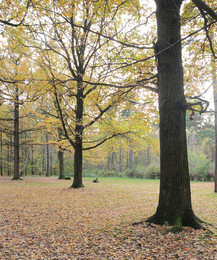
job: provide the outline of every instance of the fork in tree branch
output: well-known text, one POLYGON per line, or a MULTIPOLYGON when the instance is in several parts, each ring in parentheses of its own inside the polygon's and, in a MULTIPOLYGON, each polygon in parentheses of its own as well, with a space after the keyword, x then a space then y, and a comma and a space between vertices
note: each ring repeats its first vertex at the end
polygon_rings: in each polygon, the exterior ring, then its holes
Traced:
POLYGON ((197 100, 196 102, 187 102, 186 105, 187 110, 191 110, 192 112, 190 118, 190 120, 193 120, 193 115, 194 117, 195 112, 199 112, 201 114, 206 112, 208 108, 209 104, 209 102, 208 101, 201 98, 197 96, 193 96, 195 97, 188 97, 186 98, 197 100), (195 106, 199 106, 200 108, 201 109, 194 108, 195 106))

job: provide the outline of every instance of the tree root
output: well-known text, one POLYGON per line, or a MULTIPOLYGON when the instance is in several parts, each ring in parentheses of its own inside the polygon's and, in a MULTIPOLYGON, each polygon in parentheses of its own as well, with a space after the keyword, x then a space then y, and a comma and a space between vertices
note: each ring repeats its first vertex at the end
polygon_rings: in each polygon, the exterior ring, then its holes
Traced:
POLYGON ((69 187, 72 188, 76 188, 74 189, 80 188, 84 188, 84 185, 82 183, 81 185, 71 184, 73 185, 69 187))
POLYGON ((133 226, 138 225, 145 223, 146 223, 146 220, 138 222, 136 222, 132 223, 133 226))
POLYGON ((64 180, 66 178, 63 176, 58 178, 60 180, 64 180))
POLYGON ((12 180, 24 180, 19 177, 13 177, 12 180))
POLYGON ((175 217, 170 217, 168 221, 164 214, 164 216, 160 216, 160 214, 158 213, 156 213, 152 216, 146 220, 138 222, 136 222, 132 224, 133 226, 145 223, 149 223, 149 225, 154 224, 163 226, 165 223, 169 226, 173 226, 171 228, 166 231, 166 233, 172 232, 173 233, 178 233, 182 231, 183 230, 183 226, 187 226, 191 227, 196 230, 197 229, 202 229, 209 232, 210 233, 212 233, 213 232, 206 228, 201 224, 206 223, 196 216, 195 215, 192 210, 190 210, 186 212, 182 216, 178 215, 175 217))

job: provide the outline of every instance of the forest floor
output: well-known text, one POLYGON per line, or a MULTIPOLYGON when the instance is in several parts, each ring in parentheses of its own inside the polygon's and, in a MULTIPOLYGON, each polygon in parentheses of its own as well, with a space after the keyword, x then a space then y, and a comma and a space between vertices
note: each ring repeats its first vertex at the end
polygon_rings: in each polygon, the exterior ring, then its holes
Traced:
POLYGON ((24 177, 22 181, 11 181, 11 178, 0 177, 0 259, 101 259, 189 259, 193 260, 200 259, 217 259, 217 195, 213 191, 214 187, 213 183, 192 182, 192 198, 193 208, 196 215, 214 226, 206 226, 214 233, 202 230, 194 230, 185 226, 183 232, 176 234, 171 233, 165 234, 169 227, 143 224, 132 226, 133 222, 144 220, 155 212, 158 200, 159 181, 155 180, 122 179, 118 178, 99 178, 100 183, 92 183, 92 179, 88 178, 84 179, 85 188, 79 189, 68 189, 72 181, 64 180, 58 180, 57 177, 41 178, 24 177))

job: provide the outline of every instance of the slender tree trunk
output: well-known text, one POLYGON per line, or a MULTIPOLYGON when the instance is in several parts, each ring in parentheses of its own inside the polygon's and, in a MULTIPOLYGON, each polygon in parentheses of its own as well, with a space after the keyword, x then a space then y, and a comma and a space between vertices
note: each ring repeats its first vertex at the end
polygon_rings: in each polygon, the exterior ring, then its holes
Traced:
POLYGON ((119 165, 117 159, 117 154, 118 153, 114 152, 114 159, 115 169, 118 176, 119 174, 119 165))
POLYGON ((119 171, 121 174, 122 170, 122 150, 120 147, 119 154, 119 171))
POLYGON ((53 166, 53 148, 54 147, 50 146, 50 175, 53 176, 54 175, 53 166))
POLYGON ((7 173, 9 177, 10 175, 10 139, 8 139, 7 152, 7 173))
POLYGON ((47 133, 46 136, 46 143, 47 141, 46 148, 46 177, 49 177, 50 173, 49 171, 50 169, 50 160, 49 156, 50 158, 49 149, 49 143, 48 145, 49 137, 47 133))
POLYGON ((133 151, 134 150, 130 149, 129 154, 129 169, 132 170, 133 166, 133 151))
POLYGON ((127 156, 126 165, 127 170, 129 167, 129 152, 128 150, 126 156, 127 156))
POLYGON ((31 151, 31 156, 32 154, 31 163, 31 174, 34 175, 34 151, 32 146, 31 151))
MULTIPOLYGON (((58 147, 58 153, 59 169, 59 178, 57 179, 65 179, 64 172, 64 152, 60 144, 58 147)), ((62 128, 60 127, 59 126, 58 131, 59 141, 63 140, 62 139, 62 128)), ((58 107, 55 102, 55 106, 58 110, 58 107)))
POLYGON ((23 168, 21 172, 21 176, 25 174, 28 160, 29 154, 29 150, 27 149, 26 153, 25 160, 23 168))
POLYGON ((15 89, 15 94, 14 111, 14 173, 13 180, 17 180, 20 179, 19 168, 19 97, 18 88, 15 89))
POLYGON ((0 134, 0 142, 1 142, 0 147, 1 151, 0 149, 0 168, 1 176, 3 176, 3 134, 1 129, 0 134))
POLYGON ((9 177, 10 175, 9 165, 10 161, 10 142, 8 139, 7 152, 7 173, 9 177))
POLYGON ((186 124, 185 120, 186 114, 186 103, 184 94, 182 60, 181 58, 180 27, 181 27, 180 8, 183 0, 169 0, 165 1, 159 0, 155 0, 157 7, 156 15, 157 17, 158 39, 156 46, 156 52, 159 53, 158 57, 159 97, 160 127, 160 158, 161 168, 159 201, 156 213, 147 220, 157 224, 163 224, 166 222, 176 227, 178 231, 182 229, 182 225, 186 225, 195 228, 201 228, 199 220, 193 213, 191 201, 190 182, 188 164, 186 134, 186 124))
POLYGON ((12 152, 13 147, 12 142, 12 136, 10 133, 8 139, 8 144, 7 149, 8 147, 7 154, 7 172, 9 177, 12 173, 12 167, 11 163, 13 160, 12 161, 13 154, 13 150, 12 152))
POLYGON ((211 60, 212 75, 213 85, 213 90, 214 102, 215 120, 215 179, 214 192, 217 192, 217 83, 216 66, 215 59, 212 55, 211 60))
POLYGON ((148 145, 147 152, 147 166, 151 165, 150 164, 150 145, 148 145))
POLYGON ((84 187, 82 180, 82 174, 83 154, 83 120, 83 110, 84 106, 83 101, 84 97, 83 92, 83 85, 82 80, 77 82, 77 91, 76 100, 77 104, 76 109, 76 117, 75 136, 74 155, 74 174, 73 183, 71 187, 74 188, 79 188, 84 187))
POLYGON ((110 154, 108 154, 107 161, 107 169, 109 172, 110 168, 110 154))
POLYGON ((59 167, 59 179, 65 179, 64 172, 64 152, 61 148, 60 146, 59 149, 58 153, 59 167))
POLYGON ((40 174, 38 175, 43 175, 45 171, 45 147, 43 144, 41 147, 41 167, 40 174))

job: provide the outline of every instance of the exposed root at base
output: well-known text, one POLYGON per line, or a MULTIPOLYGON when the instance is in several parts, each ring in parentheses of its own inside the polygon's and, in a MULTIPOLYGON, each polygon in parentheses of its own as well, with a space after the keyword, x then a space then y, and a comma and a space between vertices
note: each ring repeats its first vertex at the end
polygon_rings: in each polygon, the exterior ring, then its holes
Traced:
POLYGON ((84 188, 84 185, 83 184, 78 186, 73 184, 73 185, 68 188, 75 188, 76 189, 80 188, 84 188))
POLYGON ((204 223, 206 223, 194 215, 193 210, 191 213, 191 210, 188 214, 184 215, 184 217, 179 216, 169 221, 168 222, 164 216, 164 218, 159 216, 160 215, 156 214, 145 220, 139 222, 135 222, 132 224, 133 226, 141 224, 146 223, 150 226, 152 226, 152 224, 164 226, 166 222, 168 226, 172 226, 165 232, 167 233, 171 232, 174 233, 178 233, 183 231, 183 227, 186 226, 190 227, 196 230, 197 229, 202 229, 209 232, 210 234, 213 232, 201 225, 204 223))

